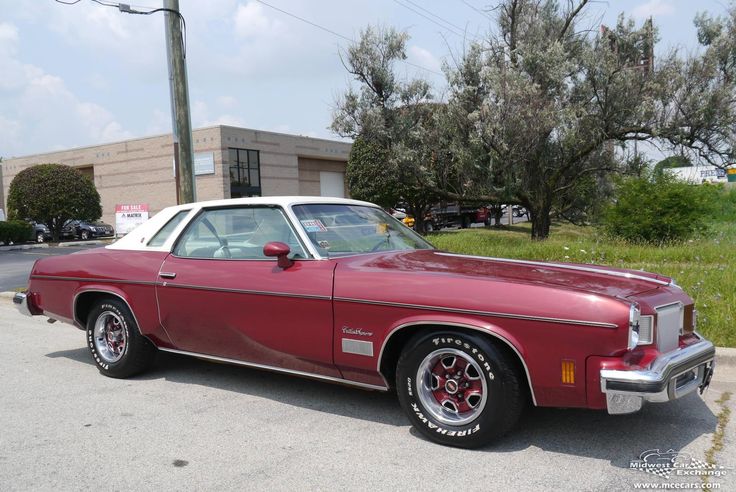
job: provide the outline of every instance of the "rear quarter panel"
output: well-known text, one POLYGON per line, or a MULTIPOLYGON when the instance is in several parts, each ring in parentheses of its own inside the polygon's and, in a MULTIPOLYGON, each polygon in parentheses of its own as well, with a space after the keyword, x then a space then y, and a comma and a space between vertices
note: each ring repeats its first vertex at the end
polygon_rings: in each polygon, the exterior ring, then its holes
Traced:
POLYGON ((155 293, 155 284, 160 266, 168 253, 163 252, 122 251, 100 248, 68 255, 44 258, 36 262, 30 276, 29 291, 33 294, 35 303, 47 316, 73 324, 78 327, 83 328, 75 319, 74 306, 76 297, 85 292, 105 292, 119 296, 127 302, 138 322, 141 333, 149 337, 156 343, 169 340, 159 321, 155 293))

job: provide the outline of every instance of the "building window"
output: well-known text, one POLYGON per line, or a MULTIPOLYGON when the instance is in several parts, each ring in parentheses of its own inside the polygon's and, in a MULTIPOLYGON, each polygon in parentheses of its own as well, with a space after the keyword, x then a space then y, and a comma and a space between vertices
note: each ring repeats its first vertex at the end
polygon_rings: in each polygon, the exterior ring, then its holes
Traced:
POLYGON ((260 158, 259 151, 255 150, 232 148, 228 148, 229 154, 228 160, 230 181, 231 198, 236 198, 261 195, 260 172, 260 158))

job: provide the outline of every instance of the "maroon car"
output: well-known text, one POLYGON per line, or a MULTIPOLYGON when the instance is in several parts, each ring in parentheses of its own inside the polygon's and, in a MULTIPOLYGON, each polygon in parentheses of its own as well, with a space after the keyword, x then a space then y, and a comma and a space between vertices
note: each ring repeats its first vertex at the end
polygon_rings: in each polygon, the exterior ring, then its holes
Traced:
POLYGON ((211 201, 168 208, 111 246, 37 261, 32 271, 28 291, 14 297, 22 312, 64 321, 86 331, 88 349, 102 374, 123 379, 145 370, 160 350, 320 379, 383 392, 393 388, 414 427, 438 443, 466 447, 480 446, 511 429, 525 405, 606 409, 612 414, 639 411, 644 401, 666 402, 707 386, 714 368, 714 346, 695 332, 694 302, 669 278, 651 273, 587 265, 551 263, 458 255, 438 250, 373 204, 346 199, 283 197, 211 201))

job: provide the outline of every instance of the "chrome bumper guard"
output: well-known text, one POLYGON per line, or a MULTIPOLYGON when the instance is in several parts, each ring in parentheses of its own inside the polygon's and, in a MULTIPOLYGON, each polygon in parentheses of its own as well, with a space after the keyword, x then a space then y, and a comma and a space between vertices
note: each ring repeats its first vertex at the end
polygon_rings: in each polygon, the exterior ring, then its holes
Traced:
POLYGON ((602 392, 606 394, 608 414, 623 414, 636 412, 641 409, 644 401, 655 402, 666 402, 679 398, 700 388, 702 393, 709 384, 715 365, 715 348, 712 343, 697 335, 700 341, 684 348, 680 348, 660 356, 651 363, 648 369, 627 371, 602 369, 600 375, 602 392))
POLYGON ((29 316, 33 316, 28 306, 28 295, 25 293, 16 293, 13 298, 13 301, 20 313, 29 316))

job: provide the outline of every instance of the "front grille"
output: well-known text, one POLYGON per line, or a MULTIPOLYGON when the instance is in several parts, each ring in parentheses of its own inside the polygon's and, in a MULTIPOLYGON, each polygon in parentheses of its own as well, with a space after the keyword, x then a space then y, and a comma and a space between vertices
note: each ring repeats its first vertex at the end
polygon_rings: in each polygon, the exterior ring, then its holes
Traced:
POLYGON ((658 350, 663 353, 669 352, 676 349, 678 345, 679 336, 682 330, 683 322, 683 306, 680 302, 656 308, 657 314, 657 342, 658 350))

